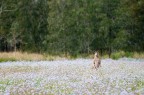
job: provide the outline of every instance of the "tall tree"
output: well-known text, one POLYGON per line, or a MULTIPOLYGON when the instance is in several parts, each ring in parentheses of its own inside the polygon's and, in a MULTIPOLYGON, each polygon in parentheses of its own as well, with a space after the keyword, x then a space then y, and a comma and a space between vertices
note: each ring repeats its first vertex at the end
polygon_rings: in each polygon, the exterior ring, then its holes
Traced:
MULTIPOLYGON (((15 46, 12 41, 10 43, 9 37, 11 37, 10 32, 11 34, 11 30, 13 26, 13 23, 16 19, 17 11, 16 13, 17 9, 17 2, 18 4, 17 0, 2 0, 0 3, 0 40, 1 44, 0 42, 1 46, 0 44, 2 50, 6 51, 10 50, 14 50, 14 46, 15 46)), ((15 33, 17 33, 16 31, 15 33)))
POLYGON ((48 1, 46 0, 30 0, 24 1, 26 0, 22 0, 20 1, 19 2, 19 17, 18 17, 20 25, 21 30, 19 31, 22 31, 23 38, 23 42, 22 45, 24 50, 28 50, 40 52, 44 49, 44 42, 46 38, 46 36, 48 33, 48 20, 47 22, 48 16, 48 1))
POLYGON ((114 47, 113 42, 116 37, 117 33, 116 27, 117 28, 115 24, 116 18, 117 14, 116 16, 116 11, 118 7, 118 5, 120 1, 118 0, 110 0, 112 1, 108 0, 103 0, 102 3, 103 3, 102 6, 102 10, 101 12, 103 13, 102 17, 101 26, 102 24, 101 28, 102 26, 102 31, 104 31, 104 34, 106 38, 105 42, 106 46, 105 44, 106 47, 104 48, 108 49, 109 53, 109 58, 111 55, 111 53, 114 47))

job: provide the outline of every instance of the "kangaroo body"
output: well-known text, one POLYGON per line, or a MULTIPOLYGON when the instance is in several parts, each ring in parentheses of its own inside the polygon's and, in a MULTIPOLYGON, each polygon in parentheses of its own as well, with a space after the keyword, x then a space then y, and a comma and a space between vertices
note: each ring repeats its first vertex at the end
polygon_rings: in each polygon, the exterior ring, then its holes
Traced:
POLYGON ((101 65, 101 61, 99 57, 97 51, 94 55, 93 65, 95 69, 98 69, 101 65))

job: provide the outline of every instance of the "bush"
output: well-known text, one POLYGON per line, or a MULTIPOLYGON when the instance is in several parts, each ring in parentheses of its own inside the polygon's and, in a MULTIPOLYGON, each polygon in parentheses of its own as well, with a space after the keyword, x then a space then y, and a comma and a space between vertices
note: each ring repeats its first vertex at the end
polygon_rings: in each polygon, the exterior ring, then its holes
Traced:
POLYGON ((116 60, 125 56, 125 52, 123 51, 118 52, 112 53, 111 58, 116 60))
POLYGON ((125 52, 125 57, 133 57, 133 53, 131 52, 125 52))

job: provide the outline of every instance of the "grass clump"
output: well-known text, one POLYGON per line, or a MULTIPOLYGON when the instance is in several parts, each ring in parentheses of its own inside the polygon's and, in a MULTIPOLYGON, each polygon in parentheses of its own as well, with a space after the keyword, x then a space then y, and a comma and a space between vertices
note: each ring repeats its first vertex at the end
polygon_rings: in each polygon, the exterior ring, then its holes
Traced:
POLYGON ((137 81, 136 87, 137 85, 138 89, 140 89, 144 88, 144 80, 142 81, 137 81))
POLYGON ((4 62, 11 61, 16 61, 16 59, 12 58, 0 58, 0 62, 4 62))

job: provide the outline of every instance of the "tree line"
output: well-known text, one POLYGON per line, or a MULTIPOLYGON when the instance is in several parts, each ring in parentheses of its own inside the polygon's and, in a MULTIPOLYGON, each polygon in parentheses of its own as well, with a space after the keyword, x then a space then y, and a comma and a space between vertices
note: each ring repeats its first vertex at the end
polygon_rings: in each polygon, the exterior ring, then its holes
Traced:
POLYGON ((0 51, 23 51, 43 53, 43 52, 52 53, 67 53, 73 55, 83 53, 90 53, 98 49, 101 53, 104 52, 108 52, 110 56, 110 53, 116 51, 120 50, 129 51, 137 51, 139 52, 144 51, 144 1, 142 0, 1 0, 0 5, 0 51))

